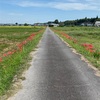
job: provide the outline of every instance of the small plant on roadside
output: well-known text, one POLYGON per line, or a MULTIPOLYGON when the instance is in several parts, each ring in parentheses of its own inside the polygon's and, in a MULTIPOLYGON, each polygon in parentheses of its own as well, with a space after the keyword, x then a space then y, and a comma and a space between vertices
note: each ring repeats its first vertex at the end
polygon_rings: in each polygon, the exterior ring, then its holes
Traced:
POLYGON ((100 59, 100 53, 97 49, 96 52, 93 53, 94 58, 99 59, 100 59))

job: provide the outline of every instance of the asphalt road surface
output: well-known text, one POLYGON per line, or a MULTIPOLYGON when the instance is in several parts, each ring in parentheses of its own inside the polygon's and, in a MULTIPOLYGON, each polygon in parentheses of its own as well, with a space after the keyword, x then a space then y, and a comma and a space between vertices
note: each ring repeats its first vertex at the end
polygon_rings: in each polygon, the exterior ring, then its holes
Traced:
POLYGON ((76 54, 72 52, 72 50, 63 42, 47 27, 47 28, 44 33, 43 37, 40 43, 39 42, 39 47, 37 51, 33 57, 32 65, 26 73, 25 77, 27 79, 22 82, 23 87, 20 91, 8 100, 100 100, 100 77, 95 75, 95 71, 90 67, 88 67, 88 64, 81 60, 79 55, 76 54))

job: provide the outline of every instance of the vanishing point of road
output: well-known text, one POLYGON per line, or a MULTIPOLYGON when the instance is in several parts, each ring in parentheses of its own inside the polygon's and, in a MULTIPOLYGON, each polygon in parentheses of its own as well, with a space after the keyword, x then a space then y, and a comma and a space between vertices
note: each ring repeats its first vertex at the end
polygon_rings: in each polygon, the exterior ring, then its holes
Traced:
POLYGON ((8 100, 100 100, 100 77, 95 75, 95 70, 88 66, 88 64, 80 59, 80 56, 72 52, 72 50, 60 39, 51 31, 49 27, 47 27, 45 31, 41 41, 38 46, 38 49, 34 55, 33 58, 31 67, 29 68, 25 75, 26 78, 27 79, 22 82, 23 88, 19 90, 17 94, 16 94, 8 100))

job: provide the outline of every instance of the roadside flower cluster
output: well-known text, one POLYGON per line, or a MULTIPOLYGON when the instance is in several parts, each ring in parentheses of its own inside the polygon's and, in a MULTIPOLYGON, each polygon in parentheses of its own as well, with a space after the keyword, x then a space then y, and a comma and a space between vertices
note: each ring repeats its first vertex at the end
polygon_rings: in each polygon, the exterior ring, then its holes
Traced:
POLYGON ((19 51, 23 51, 22 50, 24 46, 25 45, 29 42, 33 40, 33 39, 36 35, 37 34, 42 32, 43 31, 39 31, 39 32, 31 34, 28 38, 17 45, 16 49, 11 50, 6 53, 3 54, 1 58, 0 56, 0 62, 2 62, 4 57, 10 56, 11 55, 19 51))
MULTIPOLYGON (((81 46, 85 47, 85 49, 91 53, 94 53, 95 52, 94 48, 92 44, 83 43, 81 46)), ((78 41, 70 36, 68 34, 64 33, 61 32, 62 35, 66 37, 66 38, 71 40, 75 43, 78 43, 78 41)), ((79 45, 80 45, 80 44, 79 43, 79 45)))
POLYGON ((73 38, 67 34, 65 33, 60 31, 60 32, 57 30, 53 30, 58 33, 59 33, 63 36, 72 41, 74 42, 72 43, 76 43, 81 46, 85 48, 87 52, 88 51, 90 53, 92 53, 95 58, 100 58, 100 52, 94 49, 94 46, 91 44, 85 43, 81 44, 77 41, 79 40, 77 40, 74 38, 73 38))
POLYGON ((86 48, 85 49, 92 53, 95 52, 94 48, 92 44, 83 43, 82 46, 86 48))
POLYGON ((16 50, 11 50, 13 51, 8 51, 8 52, 3 54, 3 57, 5 57, 13 54, 18 51, 16 50))
POLYGON ((35 35, 36 34, 31 34, 28 38, 19 44, 17 46, 20 51, 22 51, 23 46, 33 39, 33 38, 35 35))
POLYGON ((78 41, 67 34, 62 32, 61 33, 62 35, 68 39, 74 42, 75 43, 79 42, 78 41))

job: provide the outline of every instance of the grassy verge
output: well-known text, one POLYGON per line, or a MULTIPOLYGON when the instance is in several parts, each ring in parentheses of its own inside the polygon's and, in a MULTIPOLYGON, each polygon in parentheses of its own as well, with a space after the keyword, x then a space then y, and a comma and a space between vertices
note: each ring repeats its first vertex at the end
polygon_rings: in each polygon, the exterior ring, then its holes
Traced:
POLYGON ((13 79, 16 74, 20 73, 22 69, 24 69, 25 66, 24 66, 27 62, 29 58, 28 54, 29 56, 29 54, 33 49, 34 48, 35 48, 42 36, 43 32, 43 31, 39 33, 35 35, 35 36, 32 41, 30 41, 25 45, 23 46, 22 50, 15 53, 11 55, 4 58, 2 62, 0 62, 0 95, 4 95, 6 92, 10 87, 13 79))
POLYGON ((61 37, 74 48, 81 54, 85 56, 85 58, 87 58, 93 65, 99 69, 100 69, 100 44, 99 46, 100 40, 100 28, 92 27, 59 27, 55 28, 52 28, 55 32, 56 33, 61 37))

